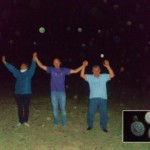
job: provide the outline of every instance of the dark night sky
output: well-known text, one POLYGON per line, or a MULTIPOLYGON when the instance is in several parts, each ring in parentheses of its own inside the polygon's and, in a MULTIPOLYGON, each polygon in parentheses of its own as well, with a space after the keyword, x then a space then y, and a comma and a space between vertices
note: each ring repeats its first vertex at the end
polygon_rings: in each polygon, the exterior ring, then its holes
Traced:
MULTIPOLYGON (((14 64, 18 64, 25 60, 30 61, 33 52, 37 51, 41 60, 48 65, 51 65, 52 59, 53 57, 57 56, 61 58, 65 66, 70 67, 74 67, 80 64, 85 59, 89 60, 90 66, 101 61, 99 55, 102 53, 109 59, 116 73, 118 80, 131 81, 136 85, 149 87, 150 82, 148 77, 150 74, 149 64, 150 48, 150 4, 149 0, 52 0, 4 0, 0 2, 0 57, 5 54, 8 60, 8 61, 14 64), (42 25, 47 31, 43 34, 38 31, 42 25)), ((0 63, 0 69, 5 73, 6 71, 0 63)), ((0 77, 3 78, 3 73, 0 77)))

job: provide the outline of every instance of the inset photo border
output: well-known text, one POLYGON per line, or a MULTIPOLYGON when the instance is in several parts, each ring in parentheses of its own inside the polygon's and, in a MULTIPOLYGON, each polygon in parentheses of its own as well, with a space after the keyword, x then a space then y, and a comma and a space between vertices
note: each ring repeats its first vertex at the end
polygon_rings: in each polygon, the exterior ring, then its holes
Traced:
POLYGON ((122 113, 122 142, 127 143, 137 143, 135 142, 142 143, 146 143, 150 142, 150 110, 123 110, 122 113))

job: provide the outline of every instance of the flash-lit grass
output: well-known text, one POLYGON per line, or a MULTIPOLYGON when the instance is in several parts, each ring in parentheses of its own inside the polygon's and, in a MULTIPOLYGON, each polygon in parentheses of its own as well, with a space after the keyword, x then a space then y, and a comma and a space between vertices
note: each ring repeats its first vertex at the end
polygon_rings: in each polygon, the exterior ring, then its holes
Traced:
POLYGON ((122 117, 121 119, 122 110, 127 108, 127 106, 121 103, 114 103, 109 100, 109 108, 108 115, 109 119, 108 124, 108 128, 109 132, 105 133, 100 129, 99 124, 99 114, 97 113, 95 117, 94 128, 90 131, 86 131, 86 126, 87 128, 86 122, 87 110, 86 97, 81 99, 79 103, 74 99, 71 96, 67 98, 67 117, 68 121, 67 126, 64 130, 60 124, 58 128, 54 128, 53 123, 52 111, 49 100, 49 96, 44 94, 34 95, 31 102, 30 109, 30 118, 29 122, 31 126, 30 129, 24 126, 18 127, 16 126, 17 122, 17 111, 15 102, 13 96, 9 95, 6 97, 1 96, 0 101, 0 150, 117 150, 150 150, 150 145, 145 143, 141 144, 142 143, 134 143, 126 144, 122 143, 122 117))

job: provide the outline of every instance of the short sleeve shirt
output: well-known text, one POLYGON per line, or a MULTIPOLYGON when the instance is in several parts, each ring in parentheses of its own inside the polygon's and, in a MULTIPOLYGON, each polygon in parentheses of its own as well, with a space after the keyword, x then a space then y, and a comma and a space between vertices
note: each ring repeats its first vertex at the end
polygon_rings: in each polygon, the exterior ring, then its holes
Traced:
POLYGON ((68 68, 59 68, 59 69, 52 67, 47 67, 47 74, 48 72, 51 76, 51 80, 50 84, 51 88, 51 91, 61 92, 65 92, 65 76, 70 74, 70 69, 68 68))
POLYGON ((109 74, 99 74, 101 75, 97 78, 93 75, 91 75, 87 74, 86 76, 86 80, 89 84, 90 90, 90 95, 89 97, 90 99, 95 98, 100 98, 107 99, 107 90, 106 85, 107 81, 111 80, 110 79, 109 74))

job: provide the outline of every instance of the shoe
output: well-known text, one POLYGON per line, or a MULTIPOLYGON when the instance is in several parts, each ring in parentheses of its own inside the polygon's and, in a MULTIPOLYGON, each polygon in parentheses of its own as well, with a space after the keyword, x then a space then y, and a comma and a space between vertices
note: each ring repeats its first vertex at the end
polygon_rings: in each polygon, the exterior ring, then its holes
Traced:
POLYGON ((24 126, 30 127, 30 124, 26 122, 22 124, 26 125, 24 126))
POLYGON ((92 128, 93 127, 88 127, 87 130, 91 130, 92 128))
POLYGON ((109 131, 106 129, 102 129, 103 131, 107 133, 109 131))
POLYGON ((20 122, 18 123, 17 124, 18 127, 22 125, 20 122))

